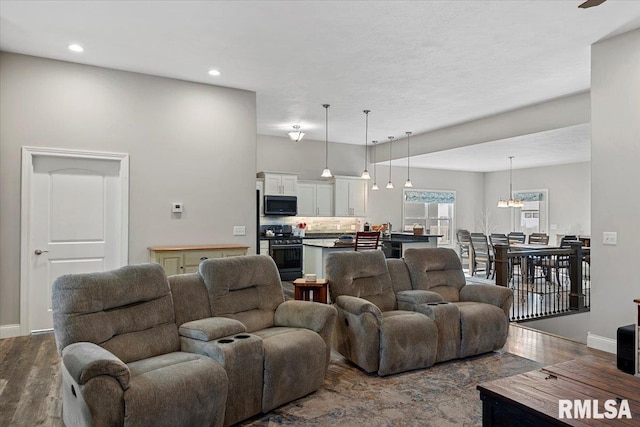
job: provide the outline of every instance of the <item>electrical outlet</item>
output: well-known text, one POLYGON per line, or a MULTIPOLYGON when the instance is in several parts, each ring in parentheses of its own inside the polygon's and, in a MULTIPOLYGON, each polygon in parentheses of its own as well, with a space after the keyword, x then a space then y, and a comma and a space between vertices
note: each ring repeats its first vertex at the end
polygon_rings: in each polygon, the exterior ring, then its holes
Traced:
POLYGON ((617 245, 617 232, 603 232, 603 245, 617 245))
POLYGON ((234 226, 233 229, 233 235, 236 236, 242 236, 246 235, 246 227, 244 226, 234 226))
POLYGON ((175 202, 173 202, 172 205, 172 212, 175 213, 182 213, 183 211, 183 203, 175 202))

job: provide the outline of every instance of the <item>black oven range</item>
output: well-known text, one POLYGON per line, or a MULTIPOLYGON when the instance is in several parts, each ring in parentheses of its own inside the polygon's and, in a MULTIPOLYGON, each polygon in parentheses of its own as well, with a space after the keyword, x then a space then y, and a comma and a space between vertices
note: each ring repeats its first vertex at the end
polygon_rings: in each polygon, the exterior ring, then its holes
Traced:
POLYGON ((293 236, 291 225, 269 224, 271 225, 260 225, 260 240, 268 240, 269 244, 269 254, 274 260, 278 269, 281 279, 287 281, 292 281, 298 278, 302 277, 303 256, 303 249, 302 238, 293 236))

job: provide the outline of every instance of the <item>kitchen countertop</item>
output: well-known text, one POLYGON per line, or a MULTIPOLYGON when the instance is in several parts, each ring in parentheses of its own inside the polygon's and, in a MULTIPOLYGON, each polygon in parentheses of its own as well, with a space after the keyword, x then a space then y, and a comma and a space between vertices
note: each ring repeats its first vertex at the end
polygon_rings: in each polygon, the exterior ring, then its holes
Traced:
POLYGON ((335 242, 327 243, 305 242, 302 244, 305 246, 312 247, 316 247, 326 249, 338 249, 349 248, 353 249, 354 245, 354 243, 350 244, 338 245, 335 244, 335 242))
POLYGON ((382 241, 401 242, 408 242, 429 241, 433 238, 443 237, 441 235, 427 234, 416 235, 411 232, 401 233, 396 233, 392 232, 390 236, 382 235, 381 239, 382 241))
POLYGON ((306 239, 320 239, 333 238, 337 239, 339 237, 343 235, 350 235, 355 236, 355 232, 333 232, 313 233, 309 233, 307 232, 303 238, 306 239))

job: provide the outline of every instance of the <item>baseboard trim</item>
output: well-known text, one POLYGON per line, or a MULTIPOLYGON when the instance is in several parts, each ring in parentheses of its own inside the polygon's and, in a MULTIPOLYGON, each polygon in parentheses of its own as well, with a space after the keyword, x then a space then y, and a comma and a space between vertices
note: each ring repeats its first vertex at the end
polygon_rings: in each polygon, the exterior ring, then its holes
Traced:
POLYGON ((0 325, 0 339, 15 337, 20 336, 21 334, 21 329, 19 324, 11 324, 7 325, 0 325))
POLYGON ((589 332, 587 336, 587 345, 588 347, 614 354, 618 353, 617 352, 617 341, 613 339, 596 335, 589 332))

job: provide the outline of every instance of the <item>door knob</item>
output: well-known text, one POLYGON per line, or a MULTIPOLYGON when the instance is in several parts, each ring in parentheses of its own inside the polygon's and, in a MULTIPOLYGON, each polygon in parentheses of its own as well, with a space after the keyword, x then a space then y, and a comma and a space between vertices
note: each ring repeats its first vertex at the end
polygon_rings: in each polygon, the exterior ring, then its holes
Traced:
POLYGON ((35 255, 41 255, 43 253, 48 252, 46 253, 50 252, 47 250, 43 250, 37 249, 34 251, 35 255))

